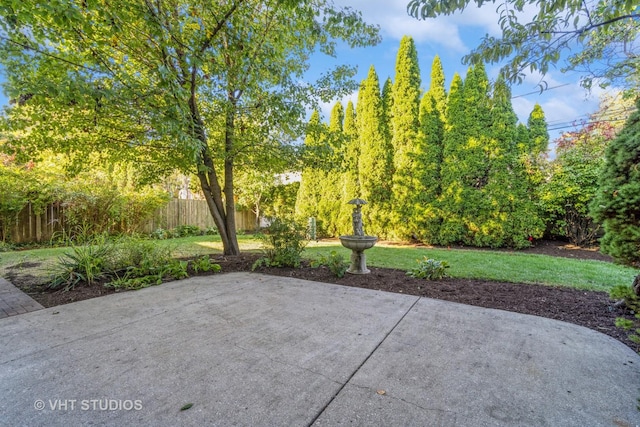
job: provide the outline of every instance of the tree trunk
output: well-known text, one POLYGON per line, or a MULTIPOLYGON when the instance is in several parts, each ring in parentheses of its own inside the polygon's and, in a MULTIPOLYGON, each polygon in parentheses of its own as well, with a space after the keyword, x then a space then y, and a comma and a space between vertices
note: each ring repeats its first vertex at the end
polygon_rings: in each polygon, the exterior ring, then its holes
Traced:
POLYGON ((233 160, 229 154, 232 147, 234 128, 234 113, 233 108, 227 113, 225 135, 225 149, 226 153, 224 165, 224 190, 221 188, 210 151, 206 134, 204 130, 204 124, 200 116, 195 96, 195 91, 193 91, 189 104, 194 131, 201 144, 197 168, 201 187, 210 212, 218 229, 223 245, 223 254, 232 256, 240 253, 236 232, 235 217, 235 204, 233 196, 233 160))

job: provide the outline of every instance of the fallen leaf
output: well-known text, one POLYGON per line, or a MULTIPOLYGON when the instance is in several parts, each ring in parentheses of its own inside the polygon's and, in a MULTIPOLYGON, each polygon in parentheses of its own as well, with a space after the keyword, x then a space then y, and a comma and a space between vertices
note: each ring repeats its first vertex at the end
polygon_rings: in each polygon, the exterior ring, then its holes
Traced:
POLYGON ((180 411, 184 411, 190 409, 193 405, 193 403, 190 403, 186 404, 180 408, 180 411))
POLYGON ((377 390, 377 394, 380 395, 385 395, 386 393, 386 391, 381 389, 379 390, 377 390))

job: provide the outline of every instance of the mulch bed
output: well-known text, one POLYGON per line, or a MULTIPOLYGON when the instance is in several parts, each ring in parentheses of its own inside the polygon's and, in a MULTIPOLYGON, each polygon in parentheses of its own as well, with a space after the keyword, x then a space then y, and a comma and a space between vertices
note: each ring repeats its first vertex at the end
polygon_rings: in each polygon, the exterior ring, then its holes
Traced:
MULTIPOLYGON (((460 303, 533 315, 564 321, 590 328, 609 335, 639 352, 640 346, 627 339, 627 333, 614 325, 616 317, 632 318, 632 313, 610 300, 607 293, 539 285, 519 284, 479 280, 447 278, 439 281, 428 281, 409 277, 403 270, 370 267, 371 275, 348 275, 338 279, 325 267, 311 268, 307 263, 300 268, 258 268, 259 273, 302 279, 438 299, 460 303)), ((49 307, 115 293, 99 284, 92 286, 79 286, 68 292, 51 292, 31 282, 22 269, 22 274, 12 274, 7 278, 45 307, 49 307)), ((577 248, 555 242, 538 242, 537 246, 525 251, 531 253, 537 253, 574 258, 612 261, 609 257, 594 250, 577 248)), ((247 253, 236 257, 213 256, 214 261, 221 265, 224 272, 250 271, 253 263, 260 255, 247 253)))

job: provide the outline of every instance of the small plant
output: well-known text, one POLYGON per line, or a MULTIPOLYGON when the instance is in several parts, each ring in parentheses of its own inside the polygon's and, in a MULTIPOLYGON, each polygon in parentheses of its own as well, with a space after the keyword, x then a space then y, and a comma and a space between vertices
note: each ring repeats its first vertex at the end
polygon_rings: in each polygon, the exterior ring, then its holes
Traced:
POLYGON ((299 267, 301 263, 301 254, 308 242, 306 238, 306 227, 290 220, 274 219, 270 226, 266 228, 264 233, 257 236, 262 240, 264 256, 255 262, 252 268, 254 270, 260 266, 281 267, 299 267))
POLYGON ((179 225, 174 229, 172 234, 176 237, 181 237, 198 236, 202 235, 202 232, 198 226, 190 225, 179 225))
POLYGON ((72 289, 81 282, 92 284, 97 280, 103 278, 108 270, 109 260, 113 254, 114 248, 112 244, 104 235, 96 238, 88 244, 84 245, 72 246, 71 251, 64 253, 53 268, 53 277, 48 287, 54 289, 62 288, 66 291, 72 289))
POLYGON ((4 241, 0 241, 0 252, 8 252, 13 250, 16 248, 11 244, 9 243, 4 241))
POLYGON ((317 260, 312 261, 311 265, 314 269, 320 266, 326 266, 336 277, 340 278, 344 277, 346 272, 349 267, 349 263, 345 259, 342 254, 338 254, 334 249, 329 255, 323 255, 317 260))
POLYGON ((206 235, 218 235, 218 229, 214 226, 210 226, 205 228, 204 233, 206 235))
MULTIPOLYGON (((620 285, 613 287, 610 293, 610 299, 615 300, 622 300, 624 305, 635 315, 633 320, 620 317, 616 319, 615 324, 629 333, 629 339, 633 342, 640 345, 640 296, 635 293, 633 286, 620 285)), ((634 283, 640 281, 640 274, 636 279, 634 283)))
POLYGON ((219 272, 221 269, 221 265, 214 263, 212 263, 210 257, 206 255, 204 255, 201 257, 191 261, 191 267, 195 273, 202 272, 210 272, 208 271, 219 272))
POLYGON ((160 240, 164 240, 168 238, 169 238, 169 233, 165 230, 161 228, 159 228, 149 234, 151 235, 149 235, 151 239, 160 240))
POLYGON ((418 260, 418 267, 412 269, 407 272, 407 275, 416 278, 431 280, 438 280, 443 278, 447 276, 446 271, 449 266, 446 261, 440 261, 432 259, 428 259, 426 255, 422 261, 418 260))

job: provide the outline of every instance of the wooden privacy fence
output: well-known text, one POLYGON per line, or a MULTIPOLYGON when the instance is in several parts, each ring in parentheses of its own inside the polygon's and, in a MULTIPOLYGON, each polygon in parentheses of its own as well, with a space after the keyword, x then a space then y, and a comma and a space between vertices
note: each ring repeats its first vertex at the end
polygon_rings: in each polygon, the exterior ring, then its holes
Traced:
MULTIPOLYGON (((160 228, 165 229, 171 229, 181 225, 193 225, 203 229, 210 227, 216 227, 205 200, 172 199, 165 207, 158 209, 151 220, 144 226, 142 231, 148 233, 160 228)), ((236 211, 236 230, 253 231, 256 229, 256 217, 254 213, 247 210, 236 211)))
MULTIPOLYGON (((30 204, 21 211, 13 225, 9 227, 8 235, 12 243, 40 242, 50 240, 55 233, 64 231, 65 222, 64 209, 61 203, 55 203, 50 205, 41 213, 36 214, 30 204)), ((193 200, 175 199, 168 202, 166 206, 158 209, 150 220, 143 225, 139 231, 145 233, 149 233, 159 228, 170 229, 182 225, 193 225, 203 229, 216 226, 210 214, 205 200, 193 200)), ((236 230, 252 231, 256 230, 256 217, 252 211, 236 211, 236 230)))

